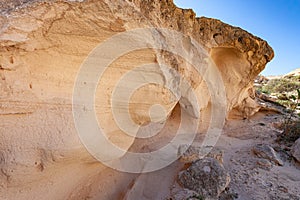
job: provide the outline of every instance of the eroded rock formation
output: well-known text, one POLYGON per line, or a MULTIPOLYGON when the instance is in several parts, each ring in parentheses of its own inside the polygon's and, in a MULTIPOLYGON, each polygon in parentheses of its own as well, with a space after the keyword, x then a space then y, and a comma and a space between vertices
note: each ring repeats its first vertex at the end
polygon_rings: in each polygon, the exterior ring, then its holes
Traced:
MULTIPOLYGON (((264 41, 239 28, 228 25, 218 20, 203 17, 197 18, 192 10, 177 8, 171 0, 128 0, 49 1, 24 1, 5 0, 0 5, 1 12, 0 19, 0 130, 0 195, 5 199, 80 199, 89 197, 105 199, 116 199, 123 195, 135 177, 120 173, 107 168, 94 159, 80 142, 73 120, 72 109, 72 96, 76 77, 81 65, 92 50, 99 44, 116 34, 137 28, 157 27, 178 31, 185 35, 187 40, 184 44, 187 49, 194 47, 190 39, 191 37, 201 45, 215 63, 221 74, 225 86, 228 117, 248 117, 255 113, 259 108, 255 101, 255 96, 252 88, 254 79, 274 55, 270 46, 264 41)), ((100 81, 96 92, 97 114, 101 125, 108 133, 111 141, 126 149, 132 146, 134 138, 124 135, 112 118, 110 100, 114 87, 123 75, 137 66, 149 63, 161 64, 163 60, 187 79, 194 88, 199 88, 196 92, 202 103, 200 108, 192 106, 192 111, 201 112, 200 122, 209 121, 210 100, 209 93, 199 74, 195 73, 194 69, 177 56, 170 53, 149 48, 128 53, 115 60, 100 81)), ((166 110, 166 119, 170 120, 170 127, 176 127, 178 123, 178 99, 173 97, 164 87, 150 84, 132 95, 132 103, 129 108, 134 123, 142 125, 150 122, 150 117, 146 114, 152 104, 163 104, 166 110)), ((154 72, 160 74, 166 86, 169 80, 181 81, 174 74, 158 70, 154 72)), ((179 83, 173 87, 181 98, 188 97, 181 92, 179 83)), ((159 142, 167 141, 172 135, 160 137, 159 142)), ((154 140, 155 148, 162 145, 154 140)), ((162 132, 167 134, 171 131, 167 128, 162 132)), ((190 105, 187 100, 181 105, 190 105)), ((136 145, 138 150, 144 145, 136 145)))

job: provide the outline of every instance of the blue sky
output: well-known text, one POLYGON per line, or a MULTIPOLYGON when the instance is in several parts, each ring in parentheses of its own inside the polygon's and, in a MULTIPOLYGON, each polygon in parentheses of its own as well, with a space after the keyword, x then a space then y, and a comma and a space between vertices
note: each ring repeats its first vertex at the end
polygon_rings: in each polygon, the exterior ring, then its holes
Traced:
POLYGON ((275 52, 275 58, 270 62, 262 73, 264 75, 278 75, 285 74, 297 68, 300 68, 300 0, 174 0, 174 3, 178 6, 184 8, 191 8, 196 12, 197 16, 205 16, 219 19, 234 26, 238 26, 259 37, 267 41, 271 45, 275 52))

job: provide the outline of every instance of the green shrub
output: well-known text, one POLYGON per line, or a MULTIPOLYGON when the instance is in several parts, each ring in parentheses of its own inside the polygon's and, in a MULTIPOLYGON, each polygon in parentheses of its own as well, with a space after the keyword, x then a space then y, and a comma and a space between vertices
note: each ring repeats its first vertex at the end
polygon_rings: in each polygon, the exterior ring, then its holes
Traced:
POLYGON ((263 92, 268 94, 273 93, 277 93, 290 92, 300 88, 300 83, 298 79, 298 77, 292 77, 294 78, 289 78, 273 79, 269 81, 266 85, 262 87, 262 90, 263 92))

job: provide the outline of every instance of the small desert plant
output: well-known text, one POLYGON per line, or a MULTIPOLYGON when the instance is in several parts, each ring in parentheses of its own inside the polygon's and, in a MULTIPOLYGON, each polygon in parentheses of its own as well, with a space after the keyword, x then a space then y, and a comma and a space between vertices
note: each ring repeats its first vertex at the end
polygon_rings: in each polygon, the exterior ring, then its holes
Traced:
POLYGON ((298 118, 298 120, 290 122, 290 123, 287 127, 286 124, 282 134, 279 136, 277 141, 280 141, 285 143, 289 145, 295 144, 294 143, 299 137, 300 139, 300 121, 298 118))
POLYGON ((300 136, 300 120, 297 116, 298 119, 296 120, 292 120, 294 113, 296 109, 299 104, 300 100, 300 89, 297 89, 297 98, 296 96, 292 96, 292 99, 296 102, 292 105, 291 106, 291 110, 289 114, 286 117, 284 121, 284 132, 281 139, 287 142, 293 142, 297 140, 300 136))

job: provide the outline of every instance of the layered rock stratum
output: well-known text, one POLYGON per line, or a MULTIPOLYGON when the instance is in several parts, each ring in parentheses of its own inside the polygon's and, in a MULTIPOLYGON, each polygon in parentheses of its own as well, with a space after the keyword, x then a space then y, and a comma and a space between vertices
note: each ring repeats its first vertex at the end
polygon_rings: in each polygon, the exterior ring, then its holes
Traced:
MULTIPOLYGON (((218 20, 203 17, 198 18, 192 10, 177 8, 171 0, 119 0, 55 1, 5 0, 0 3, 0 137, 0 191, 1 199, 107 199, 130 198, 132 194, 124 192, 140 182, 134 181, 137 175, 129 175, 109 169, 91 156, 80 141, 74 122, 72 112, 72 98, 74 86, 80 67, 93 49, 106 40, 119 33, 140 28, 164 28, 179 32, 186 36, 186 41, 174 41, 174 43, 182 42, 186 49, 192 49, 194 45, 190 37, 200 44, 217 67, 221 75, 225 90, 226 113, 227 119, 248 117, 259 111, 259 106, 256 102, 252 82, 274 55, 272 48, 263 40, 237 27, 233 27, 218 20)), ((196 108, 187 96, 180 89, 180 78, 159 68, 154 73, 160 76, 166 87, 171 85, 181 99, 188 99, 181 102, 170 94, 164 87, 151 84, 141 88, 132 95, 132 103, 129 108, 132 119, 136 124, 144 125, 150 122, 150 118, 146 112, 152 104, 162 103, 166 110, 165 121, 171 121, 168 127, 161 132, 167 134, 149 143, 136 145, 136 150, 156 148, 167 142, 172 135, 168 135, 178 124, 178 107, 192 105, 191 113, 201 112, 201 116, 197 116, 204 126, 199 128, 199 135, 205 129, 210 118, 211 97, 202 77, 179 57, 170 53, 149 48, 130 52, 116 59, 106 71, 99 83, 95 97, 97 116, 101 125, 108 133, 109 139, 124 149, 133 147, 134 138, 123 134, 112 117, 110 100, 114 87, 123 75, 137 66, 149 63, 155 63, 160 67, 163 60, 189 82, 196 92, 196 96, 201 99, 201 106, 196 108), (178 84, 173 86, 167 80, 172 80, 178 84), (155 146, 150 148, 150 144, 155 146)), ((150 193, 162 189, 154 185, 150 193)), ((176 176, 169 173, 169 179, 176 176)), ((160 195, 167 195, 167 191, 160 195)), ((164 38, 163 32, 160 38, 164 38)))

